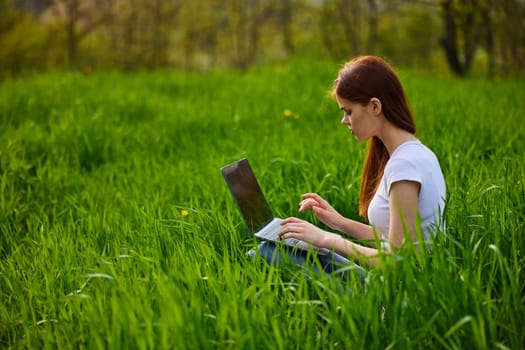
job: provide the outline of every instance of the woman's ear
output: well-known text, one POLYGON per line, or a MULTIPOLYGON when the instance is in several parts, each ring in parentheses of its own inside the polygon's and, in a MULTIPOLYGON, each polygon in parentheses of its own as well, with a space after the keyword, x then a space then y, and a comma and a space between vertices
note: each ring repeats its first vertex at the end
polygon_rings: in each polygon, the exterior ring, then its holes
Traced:
POLYGON ((382 107, 381 102, 378 98, 374 97, 370 99, 370 105, 374 114, 378 115, 381 114, 382 110, 382 107))

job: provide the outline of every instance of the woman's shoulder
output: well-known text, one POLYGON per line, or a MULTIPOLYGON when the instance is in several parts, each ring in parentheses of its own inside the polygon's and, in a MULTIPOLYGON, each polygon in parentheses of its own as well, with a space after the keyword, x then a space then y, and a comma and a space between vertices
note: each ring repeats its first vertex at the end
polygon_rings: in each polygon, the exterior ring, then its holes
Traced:
POLYGON ((412 169, 418 171, 433 171, 439 166, 439 162, 434 152, 420 141, 418 139, 413 141, 409 141, 402 144, 396 149, 389 160, 386 165, 385 171, 392 169, 396 169, 397 172, 401 169, 412 169))
POLYGON ((397 160, 397 159, 420 162, 421 161, 425 162, 426 161, 431 160, 433 161, 437 159, 436 155, 430 148, 425 145, 419 140, 414 140, 412 141, 408 141, 398 146, 394 152, 391 157, 392 160, 397 160))
POLYGON ((426 183, 436 175, 441 173, 441 169, 437 158, 431 150, 418 140, 407 142, 399 146, 394 152, 391 157, 387 162, 384 172, 384 178, 385 184, 389 189, 391 184, 397 181, 408 180, 418 182, 422 184, 426 183))

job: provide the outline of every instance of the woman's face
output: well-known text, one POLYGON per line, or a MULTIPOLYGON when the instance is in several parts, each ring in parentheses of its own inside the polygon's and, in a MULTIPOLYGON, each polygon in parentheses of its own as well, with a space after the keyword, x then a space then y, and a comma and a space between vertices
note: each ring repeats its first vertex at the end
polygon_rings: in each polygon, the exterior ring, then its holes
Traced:
POLYGON ((340 97, 336 95, 336 98, 340 108, 344 113, 343 119, 341 121, 342 124, 347 126, 358 141, 363 141, 377 135, 379 126, 379 118, 376 118, 377 114, 375 112, 373 103, 371 102, 365 105, 359 103, 351 102, 351 101, 340 97))

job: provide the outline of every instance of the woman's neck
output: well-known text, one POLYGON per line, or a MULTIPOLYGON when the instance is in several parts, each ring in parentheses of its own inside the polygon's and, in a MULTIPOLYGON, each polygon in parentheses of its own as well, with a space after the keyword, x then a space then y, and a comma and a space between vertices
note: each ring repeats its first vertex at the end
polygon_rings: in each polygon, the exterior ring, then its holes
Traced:
POLYGON ((415 135, 405 130, 399 128, 390 123, 386 123, 383 128, 381 134, 377 135, 381 141, 382 141, 390 155, 391 156, 397 147, 404 143, 409 141, 413 141, 417 140, 415 135))

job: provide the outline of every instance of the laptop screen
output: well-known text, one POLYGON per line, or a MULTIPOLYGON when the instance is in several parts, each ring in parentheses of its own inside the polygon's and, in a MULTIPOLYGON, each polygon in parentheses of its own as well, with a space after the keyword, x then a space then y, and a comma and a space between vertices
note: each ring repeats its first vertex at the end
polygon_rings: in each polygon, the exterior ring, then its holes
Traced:
POLYGON ((271 210, 264 196, 253 172, 247 159, 243 159, 226 166, 221 169, 224 177, 246 224, 251 233, 255 233, 267 223, 273 219, 271 210))

